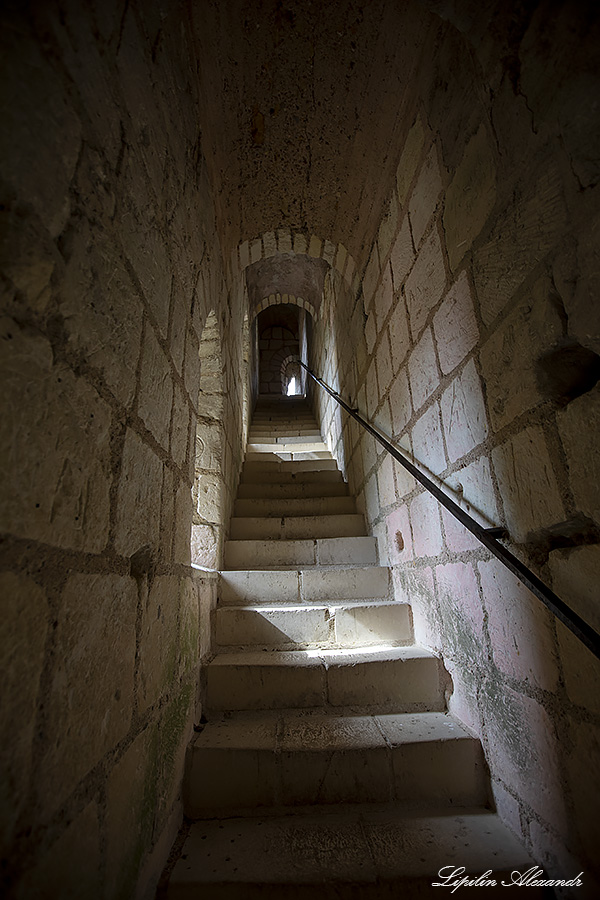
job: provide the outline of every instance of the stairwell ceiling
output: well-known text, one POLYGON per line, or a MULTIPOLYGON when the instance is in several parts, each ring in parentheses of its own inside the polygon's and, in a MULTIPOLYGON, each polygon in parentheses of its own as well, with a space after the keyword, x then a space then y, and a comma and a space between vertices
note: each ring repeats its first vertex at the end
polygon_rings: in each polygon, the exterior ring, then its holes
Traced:
POLYGON ((417 94, 413 86, 426 36, 438 19, 420 2, 393 0, 330 0, 204 0, 193 5, 193 25, 198 47, 203 149, 212 180, 220 236, 226 255, 242 241, 287 225, 343 244, 358 261, 366 244, 370 244, 393 180, 402 134, 411 126, 417 94))

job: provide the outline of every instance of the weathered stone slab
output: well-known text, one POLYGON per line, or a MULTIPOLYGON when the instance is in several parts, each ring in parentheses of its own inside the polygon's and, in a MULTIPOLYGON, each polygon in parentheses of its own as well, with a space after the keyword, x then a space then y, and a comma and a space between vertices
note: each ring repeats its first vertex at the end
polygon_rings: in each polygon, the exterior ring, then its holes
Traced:
POLYGON ((133 707, 133 682, 136 645, 135 627, 137 608, 137 586, 132 578, 113 575, 74 575, 68 579, 62 598, 55 634, 55 663, 46 708, 46 752, 39 766, 39 790, 43 808, 49 812, 55 810, 81 779, 129 730, 133 707))
POLYGON ((156 702, 173 681, 177 669, 178 633, 179 579, 173 576, 161 576, 154 579, 149 588, 145 607, 143 611, 139 644, 139 664, 137 676, 137 693, 139 710, 143 713, 147 708, 156 702))
POLYGON ((562 411, 557 415, 557 419, 561 440, 566 453, 570 484, 578 509, 600 524, 600 480, 598 476, 600 469, 600 447, 597 431, 593 426, 600 422, 600 390, 598 386, 591 391, 575 399, 562 411))
POLYGON ((529 533, 564 520, 565 514, 559 490, 542 431, 536 427, 530 427, 492 451, 492 459, 505 512, 507 526, 512 539, 518 541, 526 540, 529 533))
POLYGON ((405 205, 410 185, 416 171, 420 159, 425 137, 423 125, 420 116, 417 116, 408 134, 399 163, 396 176, 399 201, 401 206, 405 205))
POLYGON ((32 763, 32 746, 38 706, 38 695, 44 660, 49 611, 44 593, 29 577, 5 572, 0 577, 0 594, 3 598, 0 622, 0 645, 3 662, 3 701, 0 707, 0 729, 7 737, 3 752, 3 777, 0 783, 0 842, 3 847, 10 846, 14 828, 26 796, 32 763))
POLYGON ((410 322, 411 332, 413 339, 417 338, 423 327, 431 310, 436 306, 443 294, 446 281, 446 276, 440 240, 437 228, 433 228, 423 243, 414 265, 406 281, 405 290, 410 322))
POLYGON ((563 195, 562 178, 557 166, 551 165, 544 168, 544 172, 533 184, 528 183, 515 192, 513 203, 501 212, 487 242, 473 254, 473 272, 482 318, 488 326, 504 308, 529 274, 559 242, 567 226, 568 216, 563 195))
POLYGON ((448 455, 452 463, 466 454, 484 440, 488 433, 487 419, 480 382, 473 360, 471 360, 443 394, 441 400, 442 417, 448 455))
POLYGON ((0 365, 5 413, 0 422, 0 455, 4 462, 5 491, 1 529, 22 538, 32 538, 55 546, 97 552, 104 548, 108 536, 109 496, 111 482, 110 431, 111 417, 109 409, 93 388, 64 365, 54 361, 51 345, 37 332, 29 331, 10 319, 3 319, 0 326, 2 332, 0 365))
POLYGON ((131 405, 135 389, 135 378, 140 349, 143 306, 131 279, 114 246, 86 222, 81 222, 75 231, 70 233, 66 242, 69 257, 59 297, 59 308, 64 318, 70 344, 84 354, 91 365, 98 369, 116 398, 127 407, 131 405))
POLYGON ((426 157, 420 170, 418 178, 409 200, 409 213, 415 247, 418 248, 424 233, 437 205, 442 188, 441 174, 435 144, 433 144, 426 157))
POLYGON ((159 537, 161 491, 163 467, 160 461, 151 448, 142 441, 134 431, 128 429, 125 439, 118 493, 115 534, 115 546, 117 551, 125 556, 130 556, 146 544, 157 546, 159 537))
POLYGON ((466 145, 462 159, 446 192, 444 214, 444 227, 449 258, 451 268, 455 270, 463 257, 483 228, 494 206, 496 199, 496 169, 494 156, 485 125, 481 124, 475 134, 466 145))
POLYGON ((433 325, 440 363, 442 374, 448 374, 459 364, 478 341, 479 335, 469 283, 464 271, 450 289, 442 305, 435 315, 433 321, 433 325))
POLYGON ((173 397, 173 382, 171 370, 167 359, 156 338, 154 331, 148 324, 145 330, 144 343, 142 353, 141 380, 140 393, 138 404, 138 412, 143 421, 159 443, 167 450, 168 445, 173 397))

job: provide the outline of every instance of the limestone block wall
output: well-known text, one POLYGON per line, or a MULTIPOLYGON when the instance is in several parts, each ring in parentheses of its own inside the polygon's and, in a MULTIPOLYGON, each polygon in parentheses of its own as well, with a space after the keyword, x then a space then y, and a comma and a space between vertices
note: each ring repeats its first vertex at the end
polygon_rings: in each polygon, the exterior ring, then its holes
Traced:
MULTIPOLYGON (((483 523, 507 526, 510 547, 596 628, 600 628, 597 588, 600 559, 598 485, 598 324, 597 319, 598 117, 592 113, 596 85, 591 59, 599 28, 580 7, 539 5, 512 32, 501 11, 480 13, 483 20, 440 25, 433 65, 421 73, 411 117, 398 151, 398 173, 376 235, 350 291, 330 274, 315 331, 312 359, 315 369, 425 470, 445 484, 449 494, 483 523)), ((454 684, 449 706, 483 739, 499 811, 547 870, 572 877, 584 868, 590 895, 597 870, 600 723, 598 701, 600 667, 588 651, 391 459, 315 388, 317 412, 393 572, 398 599, 411 601, 418 640, 442 654, 454 684)))
POLYGON ((241 319, 231 323, 239 308, 227 297, 195 112, 195 58, 182 27, 187 5, 45 3, 3 12, 2 247, 2 415, 0 425, 4 487, 0 551, 2 659, 0 833, 3 897, 130 898, 151 890, 181 821, 180 788, 185 750, 195 720, 199 657, 208 650, 207 613, 215 598, 215 582, 189 565, 197 420, 206 412, 199 406, 200 341, 209 311, 215 309, 224 343, 223 373, 231 389, 223 410, 231 441, 219 450, 223 476, 235 483, 244 378, 241 319))
POLYGON ((277 327, 268 328, 259 335, 259 371, 260 375, 259 388, 259 393, 281 395, 284 388, 282 365, 291 357, 297 357, 299 353, 299 345, 298 338, 289 329, 277 327))

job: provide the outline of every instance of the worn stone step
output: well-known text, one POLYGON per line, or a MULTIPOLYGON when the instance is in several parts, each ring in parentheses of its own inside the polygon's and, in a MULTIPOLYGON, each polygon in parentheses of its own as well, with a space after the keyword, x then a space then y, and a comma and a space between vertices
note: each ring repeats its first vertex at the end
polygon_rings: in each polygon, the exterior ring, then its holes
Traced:
POLYGON ((299 409, 290 413, 280 413, 276 410, 257 410, 252 418, 252 425, 257 424, 272 423, 278 426, 290 424, 294 424, 297 422, 317 425, 316 419, 312 411, 306 409, 299 409))
POLYGON ((386 600, 391 603, 392 594, 390 571, 386 566, 355 566, 334 568, 316 568, 304 570, 255 570, 224 571, 220 574, 218 590, 219 603, 237 605, 247 604, 300 603, 317 603, 321 605, 347 602, 353 600, 386 600))
POLYGON ((275 452, 257 452, 251 451, 246 453, 245 458, 246 461, 262 461, 266 460, 275 462, 331 460, 332 456, 329 450, 323 450, 295 451, 291 452, 289 446, 286 451, 278 450, 275 452))
POLYGON ((271 517, 232 517, 230 524, 230 540, 288 540, 361 536, 366 535, 364 518, 361 514, 345 514, 271 517))
POLYGON ((316 707, 370 707, 392 711, 444 710, 444 672, 440 660, 427 650, 414 645, 409 647, 370 647, 347 650, 279 651, 240 651, 219 653, 206 668, 206 708, 211 711, 273 709, 316 707))
POLYGON ((269 470, 256 473, 251 470, 247 472, 245 465, 241 473, 240 480, 241 484, 255 483, 264 486, 271 484, 323 484, 342 481, 343 477, 340 471, 330 467, 323 469, 302 468, 297 470, 287 468, 282 470, 275 466, 269 470))
MULTIPOLYGON (((510 881, 511 871, 526 872, 534 863, 511 832, 492 811, 466 809, 441 815, 438 810, 411 812, 386 804, 363 804, 353 806, 296 808, 293 812, 193 822, 169 881, 168 900, 198 900, 201 896, 215 900, 362 900, 399 900, 403 898, 437 899, 452 890, 433 886, 443 865, 461 866, 473 878, 491 870, 498 888, 462 888, 458 895, 484 899, 492 892, 507 894, 500 881, 510 881)), ((541 889, 527 887, 527 898, 541 898, 541 889)))
POLYGON ((254 498, 273 499, 295 499, 320 497, 347 496, 349 492, 348 484, 342 481, 340 472, 340 480, 301 481, 297 478, 283 484, 279 479, 277 483, 241 482, 238 488, 238 499, 254 498))
POLYGON ((191 819, 206 814, 264 806, 271 807, 315 804, 400 802, 417 806, 436 802, 441 808, 484 805, 488 799, 488 780, 480 743, 447 713, 356 715, 333 715, 265 712, 260 716, 235 715, 221 721, 209 722, 193 740, 189 750, 186 813, 191 819))
POLYGON ((252 436, 255 435, 259 443, 271 444, 286 443, 297 443, 317 441, 322 441, 322 436, 319 430, 313 429, 309 429, 295 433, 291 430, 283 429, 276 431, 271 430, 255 431, 252 427, 249 432, 249 443, 253 443, 252 436))
POLYGON ((277 440, 299 440, 306 437, 322 439, 322 435, 315 423, 303 425, 294 424, 286 427, 282 426, 264 425, 258 426, 254 424, 249 428, 249 440, 258 436, 261 440, 267 438, 277 440))
POLYGON ((274 448, 281 452, 287 453, 310 452, 328 452, 328 448, 319 435, 319 437, 313 440, 309 439, 302 439, 296 440, 292 439, 285 441, 269 441, 261 439, 257 441, 248 442, 247 447, 247 452, 273 452, 274 448))
POLYGON ((344 514, 351 514, 356 512, 354 497, 337 497, 275 500, 271 499, 236 500, 234 504, 234 517, 261 516, 275 517, 284 516, 314 516, 344 514))
POLYGON ((384 643, 391 645, 410 644, 414 639, 409 605, 383 601, 358 604, 283 606, 219 606, 215 612, 216 620, 216 640, 218 646, 250 647, 254 645, 271 649, 296 649, 306 647, 348 647, 380 645, 384 643))
POLYGON ((360 537, 338 537, 320 538, 313 540, 230 540, 225 543, 224 560, 226 569, 247 569, 252 565, 262 568, 351 565, 375 565, 377 561, 377 540, 372 537, 362 536, 360 537))
POLYGON ((338 471, 337 463, 330 454, 322 459, 283 461, 278 457, 269 458, 271 454, 254 454, 252 459, 247 458, 241 470, 247 475, 257 476, 256 480, 260 480, 264 473, 285 472, 291 473, 325 471, 338 471))

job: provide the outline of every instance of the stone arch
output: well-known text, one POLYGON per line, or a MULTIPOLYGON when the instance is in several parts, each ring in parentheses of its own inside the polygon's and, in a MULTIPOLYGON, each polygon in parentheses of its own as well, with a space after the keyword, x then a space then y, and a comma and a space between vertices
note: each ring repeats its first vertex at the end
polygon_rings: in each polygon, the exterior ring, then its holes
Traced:
POLYGON ((316 311, 313 305, 308 301, 290 294, 282 294, 276 293, 264 298, 255 307, 252 313, 253 318, 265 309, 271 306, 281 304, 294 305, 305 310, 315 319, 317 315, 316 311))
POLYGON ((222 338, 219 320, 214 310, 210 310, 202 331, 199 348, 200 366, 200 379, 198 397, 198 415, 195 447, 191 552, 192 563, 197 566, 211 569, 218 568, 223 538, 222 530, 224 486, 223 477, 223 415, 226 389, 222 350, 222 338))
MULTIPOLYGON (((316 235, 287 228, 282 228, 262 234, 251 240, 244 240, 232 251, 231 266, 235 272, 241 272, 249 266, 263 259, 268 259, 279 254, 296 254, 323 260, 333 269, 337 271, 348 287, 354 292, 358 290, 358 280, 356 262, 342 243, 336 243, 316 235)), ((251 317, 255 318, 258 313, 269 306, 279 303, 295 304, 309 312, 313 319, 317 319, 318 309, 308 299, 290 294, 280 294, 274 293, 262 298, 251 308, 251 317)))
POLYGON ((296 382, 299 389, 294 393, 298 394, 302 393, 301 387, 302 385, 302 371, 297 356, 290 354, 283 359, 280 369, 281 377, 282 393, 287 394, 287 387, 292 377, 296 378, 296 382))

